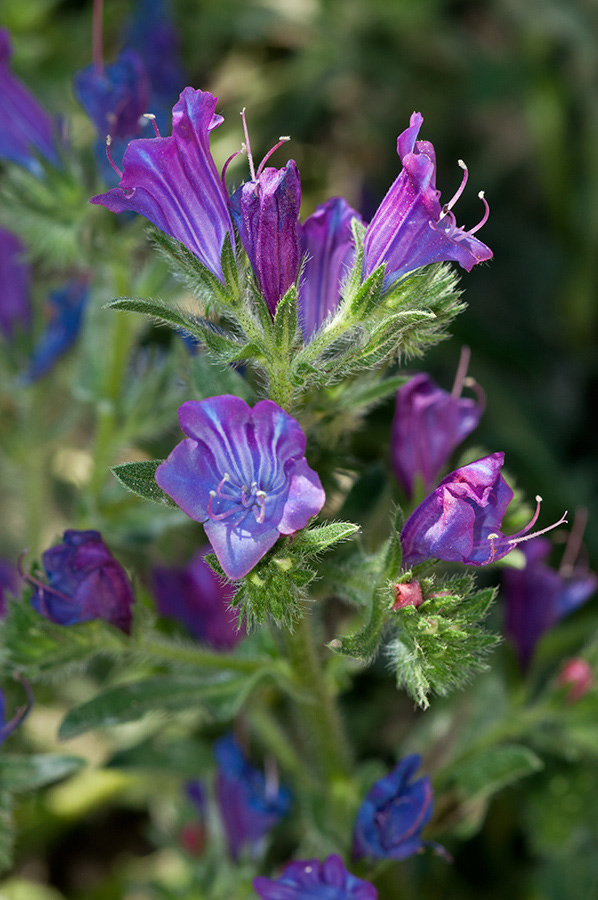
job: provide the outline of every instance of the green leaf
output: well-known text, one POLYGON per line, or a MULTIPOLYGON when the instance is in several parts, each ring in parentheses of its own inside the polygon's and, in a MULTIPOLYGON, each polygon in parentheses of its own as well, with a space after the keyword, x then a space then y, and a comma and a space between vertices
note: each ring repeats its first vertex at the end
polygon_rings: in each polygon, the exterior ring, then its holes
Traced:
POLYGON ((187 331, 194 331, 197 323, 196 318, 188 315, 175 307, 169 306, 160 300, 122 297, 115 299, 106 304, 104 308, 140 313, 151 317, 166 325, 179 329, 183 329, 187 331))
POLYGON ((15 830, 12 807, 12 796, 5 790, 0 788, 0 873, 7 871, 11 866, 13 857, 15 830))
POLYGON ((326 525, 303 530, 295 537, 290 545, 290 551, 294 554, 305 556, 315 555, 334 545, 351 537, 359 530, 359 526, 349 522, 334 522, 326 525))
POLYGON ((224 303, 228 300, 225 287, 215 275, 201 263, 197 257, 183 244, 151 225, 148 231, 153 242, 169 261, 173 269, 197 296, 209 305, 213 303, 224 303))
POLYGON ((171 507, 178 508, 174 500, 159 487, 155 479, 156 469, 164 460, 152 460, 123 464, 112 467, 111 471, 125 488, 143 499, 161 503, 171 507))
POLYGON ((385 582, 374 589, 368 619, 359 630, 340 638, 332 640, 327 646, 336 653, 360 659, 371 660, 376 656, 381 642, 383 630, 388 620, 388 614, 392 601, 391 588, 389 584, 385 582))
POLYGON ((385 559, 385 577, 391 581, 396 581, 399 577, 401 573, 402 553, 402 547, 400 537, 404 522, 404 515, 401 507, 397 505, 389 539, 387 552, 385 559))
POLYGON ((468 757, 459 765, 451 770, 452 779, 460 792, 469 798, 489 797, 504 787, 520 779, 535 773, 543 768, 543 762, 533 751, 523 745, 511 744, 492 747, 468 757))
POLYGON ((206 354, 197 354, 191 361, 191 380, 196 396, 199 400, 223 394, 231 394, 248 401, 253 400, 253 393, 246 379, 238 372, 234 368, 213 363, 207 358, 206 354))
POLYGON ((86 760, 76 756, 53 754, 37 754, 25 756, 2 754, 0 758, 0 785, 13 793, 20 793, 38 789, 72 775, 86 765, 86 760))
POLYGON ((183 778, 195 778, 213 765, 213 755, 211 747, 208 743, 190 739, 164 741, 157 737, 148 739, 130 748, 119 750, 108 760, 105 767, 126 770, 154 771, 173 774, 183 778))
POLYGON ((66 716, 59 729, 59 737, 63 740, 72 738, 91 730, 138 720, 150 712, 173 712, 192 709, 201 710, 210 718, 221 720, 232 718, 266 672, 264 668, 251 676, 219 673, 202 677, 162 676, 113 687, 89 701, 71 710, 66 716))
POLYGON ((380 302, 382 291, 385 266, 383 265, 377 268, 361 285, 350 299, 349 304, 349 308, 352 316, 356 319, 367 316, 380 302))
POLYGON ((297 286, 293 284, 279 301, 276 307, 273 325, 275 338, 277 346, 286 358, 289 353, 289 351, 298 340, 297 297, 297 286))

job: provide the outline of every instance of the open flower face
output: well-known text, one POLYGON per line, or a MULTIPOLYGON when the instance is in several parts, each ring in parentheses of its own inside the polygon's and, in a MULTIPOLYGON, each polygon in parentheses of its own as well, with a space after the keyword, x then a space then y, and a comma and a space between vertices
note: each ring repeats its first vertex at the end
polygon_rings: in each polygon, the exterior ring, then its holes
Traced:
POLYGON ((187 437, 156 470, 156 481, 187 515, 204 524, 205 532, 226 575, 232 579, 242 579, 274 544, 281 534, 290 534, 305 527, 309 519, 320 511, 326 499, 318 475, 309 467, 305 458, 305 436, 297 421, 272 401, 262 400, 252 409, 237 396, 223 395, 200 401, 188 401, 179 408, 180 425, 187 437))
POLYGON ((468 231, 457 226, 452 209, 464 189, 467 179, 467 169, 463 163, 464 175, 460 189, 444 207, 440 203, 440 193, 435 186, 436 168, 434 148, 430 142, 416 140, 424 118, 415 111, 411 117, 409 126, 397 139, 397 149, 403 168, 383 200, 367 229, 364 245, 364 278, 369 276, 381 264, 386 264, 384 283, 385 289, 402 276, 430 263, 453 260, 468 271, 476 264, 492 257, 492 251, 474 236, 488 218, 488 208, 482 192, 480 196, 487 209, 480 223, 468 231))

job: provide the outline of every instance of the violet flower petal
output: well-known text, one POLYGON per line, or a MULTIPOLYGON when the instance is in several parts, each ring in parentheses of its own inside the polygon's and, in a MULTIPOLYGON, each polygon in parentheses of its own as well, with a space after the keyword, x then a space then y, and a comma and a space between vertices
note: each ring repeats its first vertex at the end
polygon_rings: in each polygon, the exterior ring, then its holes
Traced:
POLYGON ((140 128, 139 120, 149 109, 150 83, 143 61, 137 53, 129 50, 122 53, 115 62, 109 64, 100 69, 93 63, 75 74, 73 85, 75 95, 94 124, 99 135, 103 140, 108 134, 113 138, 132 138, 139 134, 140 128))
POLYGON ((261 900, 377 900, 378 894, 374 885, 359 878, 347 871, 340 856, 333 854, 322 861, 315 859, 294 861, 288 864, 280 877, 276 879, 258 877, 254 879, 253 885, 261 900))
POLYGON ((30 297, 30 285, 31 273, 29 264, 24 260, 25 247, 17 236, 6 230, 0 228, 0 331, 7 340, 11 340, 17 329, 30 330, 32 323, 32 313, 30 297))

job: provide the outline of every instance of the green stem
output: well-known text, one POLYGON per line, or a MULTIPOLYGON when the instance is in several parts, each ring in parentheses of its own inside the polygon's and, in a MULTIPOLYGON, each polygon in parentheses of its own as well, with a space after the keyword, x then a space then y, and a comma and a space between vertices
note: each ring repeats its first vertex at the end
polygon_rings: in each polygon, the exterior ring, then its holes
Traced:
POLYGON ((148 641, 144 639, 140 647, 142 653, 153 660, 159 660, 182 664, 192 665, 199 668, 212 668, 220 670, 232 670, 249 674, 253 674, 265 665, 261 660, 248 659, 195 647, 181 645, 153 640, 148 641))

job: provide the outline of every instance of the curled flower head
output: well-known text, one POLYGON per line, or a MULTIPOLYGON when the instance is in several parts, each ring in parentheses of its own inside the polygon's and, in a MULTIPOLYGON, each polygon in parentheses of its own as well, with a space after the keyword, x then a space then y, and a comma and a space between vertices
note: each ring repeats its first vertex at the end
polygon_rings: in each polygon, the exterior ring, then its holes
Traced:
POLYGON ((299 288, 298 303, 298 317, 304 341, 308 341, 337 308, 340 300, 340 288, 354 260, 355 246, 351 229, 352 218, 360 219, 359 215, 343 198, 335 197, 320 205, 301 227, 302 249, 305 261, 299 288))
POLYGON ((13 75, 10 69, 10 60, 12 53, 9 32, 5 29, 0 29, 0 158, 18 163, 36 174, 41 174, 41 168, 36 154, 40 155, 55 165, 60 164, 54 138, 54 124, 52 119, 20 80, 13 75))
POLYGON ((288 864, 280 877, 276 879, 258 877, 254 879, 253 885, 261 900, 377 900, 378 892, 372 884, 364 881, 347 871, 340 856, 333 854, 322 861, 315 859, 294 861, 288 864))
POLYGON ((409 497, 413 496, 417 476, 421 478, 426 491, 432 490, 440 473, 456 448, 478 425, 484 409, 485 401, 483 393, 478 388, 478 397, 474 399, 461 396, 461 389, 466 380, 465 374, 460 365, 454 388, 450 393, 441 389, 427 374, 418 374, 400 388, 397 394, 392 428, 391 447, 393 467, 398 480, 409 497))
POLYGON ((20 329, 27 330, 31 329, 32 317, 30 294, 30 267, 24 259, 25 248, 17 236, 6 230, 0 228, 0 332, 7 340, 11 340, 15 332, 20 329))
POLYGON ((228 196, 210 152, 209 141, 211 131, 222 123, 223 119, 214 112, 217 100, 212 94, 187 87, 173 109, 172 136, 147 138, 131 141, 125 153, 119 187, 92 198, 90 202, 103 205, 114 213, 133 211, 141 214, 160 229, 185 245, 222 282, 221 257, 225 236, 229 235, 233 241, 233 228, 228 208, 228 196))
POLYGON ((230 585, 223 583, 205 561, 204 557, 207 550, 197 552, 187 567, 176 569, 161 567, 154 569, 153 578, 158 610, 163 615, 172 617, 184 623, 196 638, 217 649, 232 649, 244 635, 244 630, 237 627, 238 613, 229 608, 235 592, 230 585))
POLYGON ((214 751, 218 766, 216 785, 216 793, 232 856, 235 860, 246 845, 254 856, 258 854, 267 833, 287 815, 290 809, 291 799, 289 791, 278 783, 276 778, 269 779, 263 772, 246 759, 238 743, 232 735, 227 735, 215 743, 214 751))
POLYGON ((542 498, 537 498, 537 508, 529 524, 517 534, 506 536, 499 531, 513 492, 500 473, 504 460, 504 453, 498 452, 478 460, 452 472, 443 479, 438 486, 413 512, 406 521, 401 534, 403 553, 403 565, 405 569, 429 559, 453 561, 475 566, 486 565, 505 556, 520 543, 564 523, 566 514, 554 525, 533 534, 528 533, 538 518, 542 498))
POLYGON ((424 845, 420 833, 433 813, 433 791, 428 777, 423 777, 416 781, 411 781, 421 763, 420 755, 410 755, 401 760, 389 775, 375 783, 366 796, 358 811, 354 827, 353 853, 356 858, 382 859, 387 858, 398 860, 404 859, 419 851, 424 845))
POLYGON ((66 530, 63 536, 63 542, 44 552, 41 558, 49 584, 37 581, 30 576, 25 577, 35 585, 35 591, 31 601, 33 606, 41 615, 55 623, 67 626, 95 619, 104 619, 128 635, 131 627, 131 608, 134 601, 134 594, 129 580, 123 568, 111 554, 97 530, 82 531, 66 530))
POLYGON ((226 575, 232 579, 240 579, 249 572, 282 534, 287 535, 305 527, 309 519, 320 511, 326 499, 318 475, 309 467, 305 458, 305 436, 297 421, 272 401, 262 400, 252 409, 237 396, 223 395, 200 401, 188 401, 179 408, 179 422, 187 437, 156 470, 156 482, 188 516, 204 524, 205 532, 226 575))
MULTIPOLYGON (((551 543, 547 539, 536 538, 523 545, 526 566, 521 570, 507 569, 503 574, 505 605, 505 628, 516 649, 522 669, 526 669, 531 661, 536 644, 543 633, 553 627, 562 619, 587 601, 595 592, 598 586, 598 577, 583 564, 568 564, 566 550, 563 563, 558 571, 548 565, 547 560, 552 548, 551 543)), ((577 515, 568 545, 575 541, 579 519, 577 515)))
POLYGON ((24 679, 20 679, 27 696, 27 700, 26 704, 18 708, 14 716, 9 720, 7 720, 6 713, 6 702, 2 690, 0 690, 0 743, 1 745, 24 720, 28 715, 33 705, 34 700, 32 691, 30 685, 24 679))
POLYGON ((485 213, 479 224, 467 231, 457 225, 452 209, 464 190, 468 175, 466 165, 460 161, 464 174, 462 184, 452 199, 442 207, 440 203, 440 193, 435 186, 436 168, 434 148, 430 142, 416 140, 424 118, 416 112, 411 117, 409 126, 397 139, 397 149, 403 168, 383 200, 367 229, 364 245, 364 279, 382 264, 386 264, 384 279, 385 290, 402 276, 430 263, 453 260, 469 272, 476 263, 492 258, 492 251, 474 236, 487 220, 489 208, 481 191, 480 196, 485 206, 485 213))

